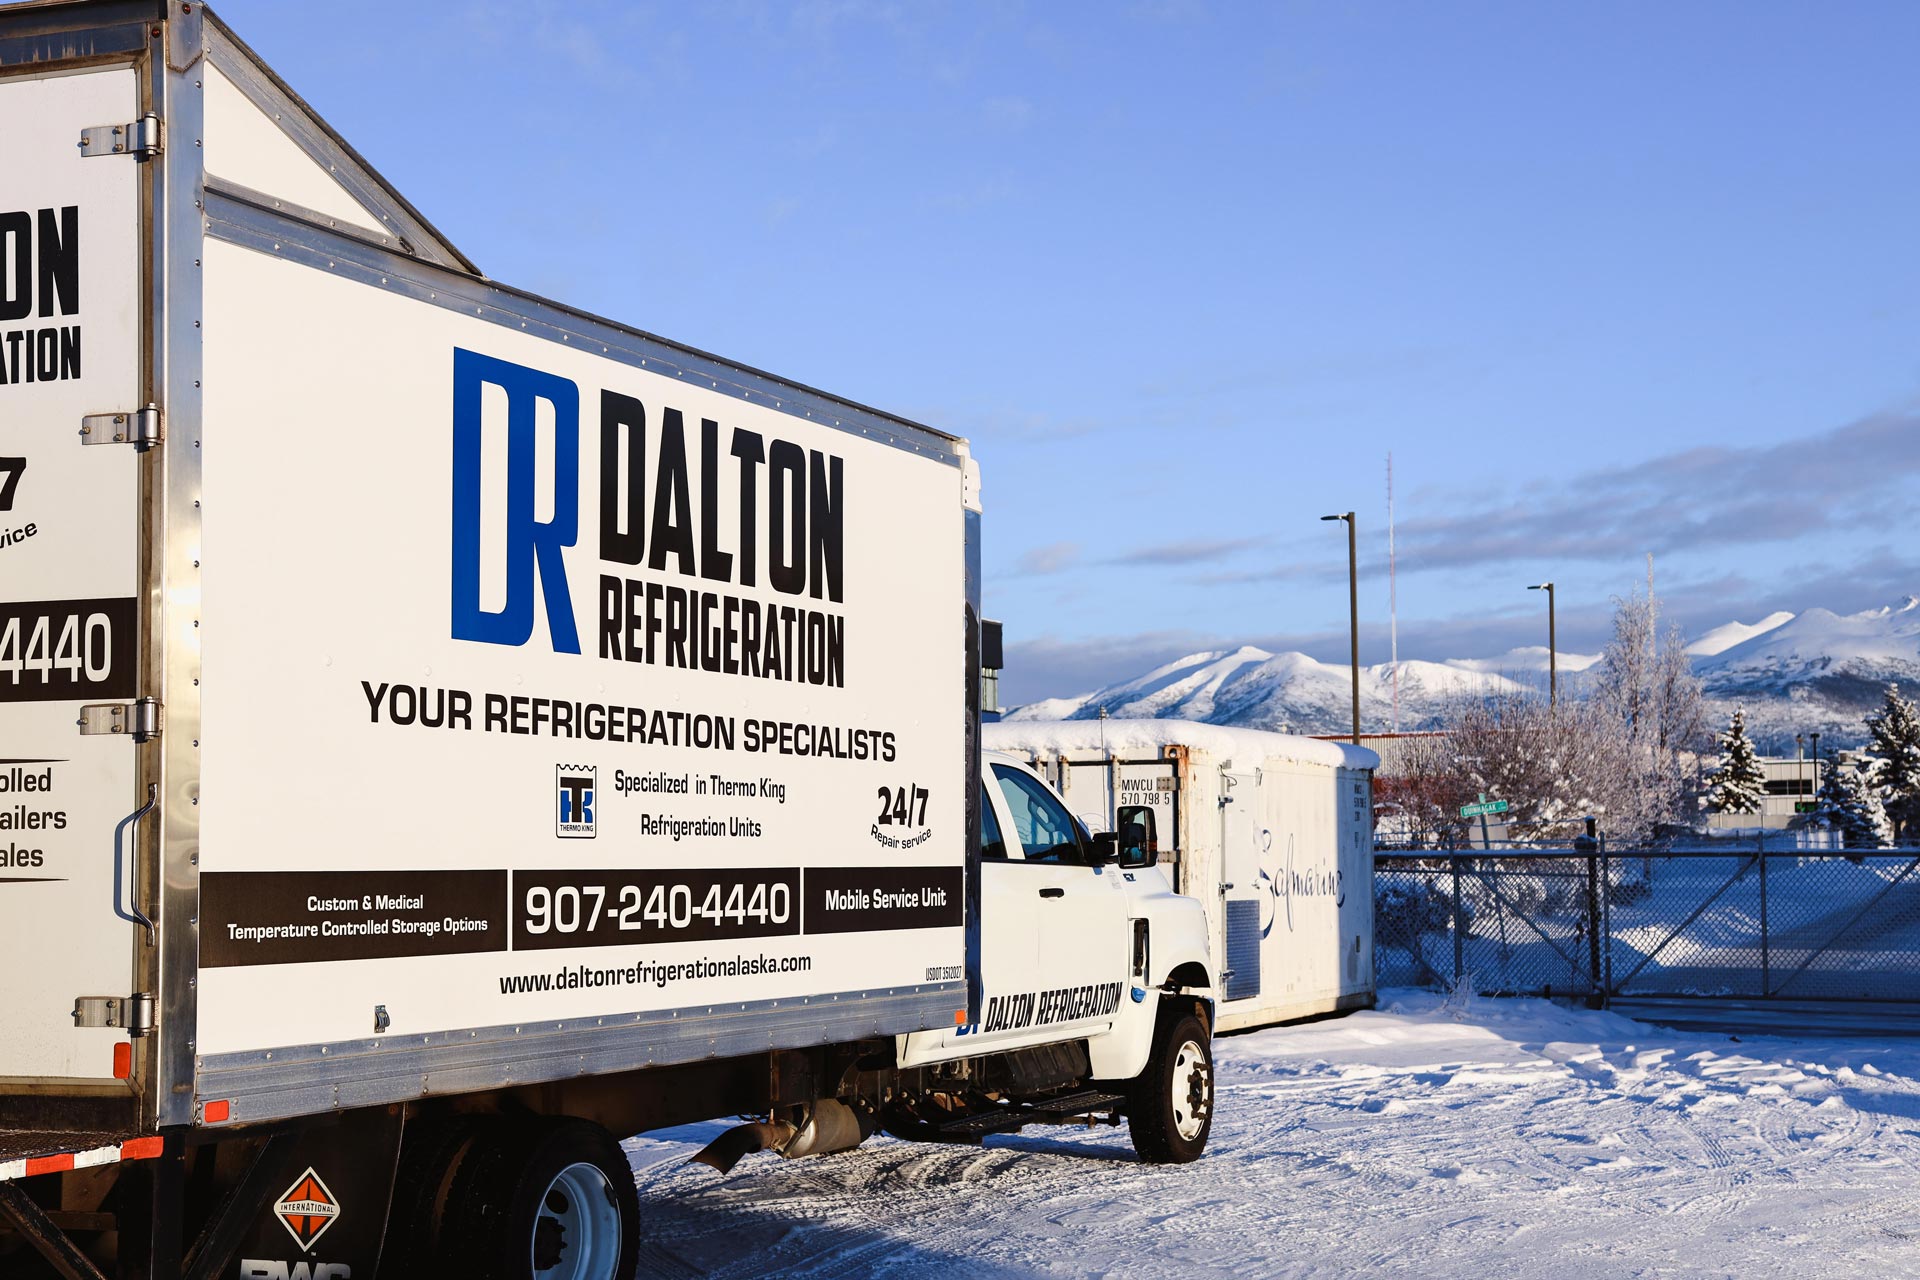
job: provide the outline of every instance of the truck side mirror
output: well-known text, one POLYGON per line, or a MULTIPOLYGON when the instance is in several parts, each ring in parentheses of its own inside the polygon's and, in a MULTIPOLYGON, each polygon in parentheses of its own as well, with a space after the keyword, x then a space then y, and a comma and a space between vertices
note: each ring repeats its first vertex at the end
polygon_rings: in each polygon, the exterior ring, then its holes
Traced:
POLYGON ((1117 815, 1118 864, 1124 868, 1135 869, 1150 867, 1156 864, 1158 859, 1158 846, 1155 813, 1149 806, 1124 806, 1119 808, 1117 815))

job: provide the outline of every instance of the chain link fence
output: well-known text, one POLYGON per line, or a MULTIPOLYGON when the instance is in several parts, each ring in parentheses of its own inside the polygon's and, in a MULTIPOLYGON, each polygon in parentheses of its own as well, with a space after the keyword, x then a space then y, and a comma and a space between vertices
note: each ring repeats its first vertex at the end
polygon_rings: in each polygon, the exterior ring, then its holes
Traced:
POLYGON ((1721 998, 1920 1003, 1920 849, 1847 850, 1771 849, 1757 843, 1738 847, 1635 849, 1514 849, 1468 852, 1378 852, 1375 857, 1375 961, 1379 984, 1451 988, 1464 982, 1486 994, 1721 998))

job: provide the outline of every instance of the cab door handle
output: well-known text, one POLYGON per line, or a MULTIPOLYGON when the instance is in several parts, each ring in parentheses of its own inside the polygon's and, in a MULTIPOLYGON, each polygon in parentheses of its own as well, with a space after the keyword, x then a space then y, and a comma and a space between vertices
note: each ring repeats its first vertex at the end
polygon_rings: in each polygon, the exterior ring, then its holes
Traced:
POLYGON ((1063 898, 1065 891, 1063 887, 1055 887, 1049 887, 1038 890, 1039 896, 1046 898, 1063 898))

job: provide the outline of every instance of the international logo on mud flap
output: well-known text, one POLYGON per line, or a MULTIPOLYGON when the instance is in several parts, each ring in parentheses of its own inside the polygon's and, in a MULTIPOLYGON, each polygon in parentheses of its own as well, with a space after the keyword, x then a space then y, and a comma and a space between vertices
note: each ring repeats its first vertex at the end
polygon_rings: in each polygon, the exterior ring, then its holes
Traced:
POLYGON ((304 1252, 309 1252, 320 1236, 337 1221, 341 1211, 339 1203, 313 1168, 309 1167, 283 1194, 274 1205, 275 1214, 304 1252))

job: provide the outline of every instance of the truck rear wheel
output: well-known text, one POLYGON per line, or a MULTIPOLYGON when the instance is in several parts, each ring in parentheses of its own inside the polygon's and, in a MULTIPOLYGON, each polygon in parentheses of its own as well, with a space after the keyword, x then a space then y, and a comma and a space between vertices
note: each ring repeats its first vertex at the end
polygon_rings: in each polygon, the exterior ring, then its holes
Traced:
POLYGON ((381 1268, 386 1274, 400 1276, 431 1274, 440 1250, 439 1226, 451 1181, 484 1120, 469 1116, 427 1116, 407 1121, 391 1202, 387 1230, 381 1256, 381 1268))
POLYGON ((629 1280, 637 1265, 638 1205, 632 1173, 616 1141, 602 1127, 576 1118, 546 1118, 523 1121, 498 1120, 484 1127, 455 1174, 441 1226, 445 1273, 495 1280, 629 1280))
POLYGON ((1209 1136, 1214 1108, 1214 1075, 1208 1030, 1197 1016, 1185 1014, 1164 1022, 1156 1033, 1153 1050, 1145 1069, 1128 1085, 1128 1120, 1132 1141, 1141 1160, 1151 1163, 1188 1163, 1201 1156, 1209 1136))

